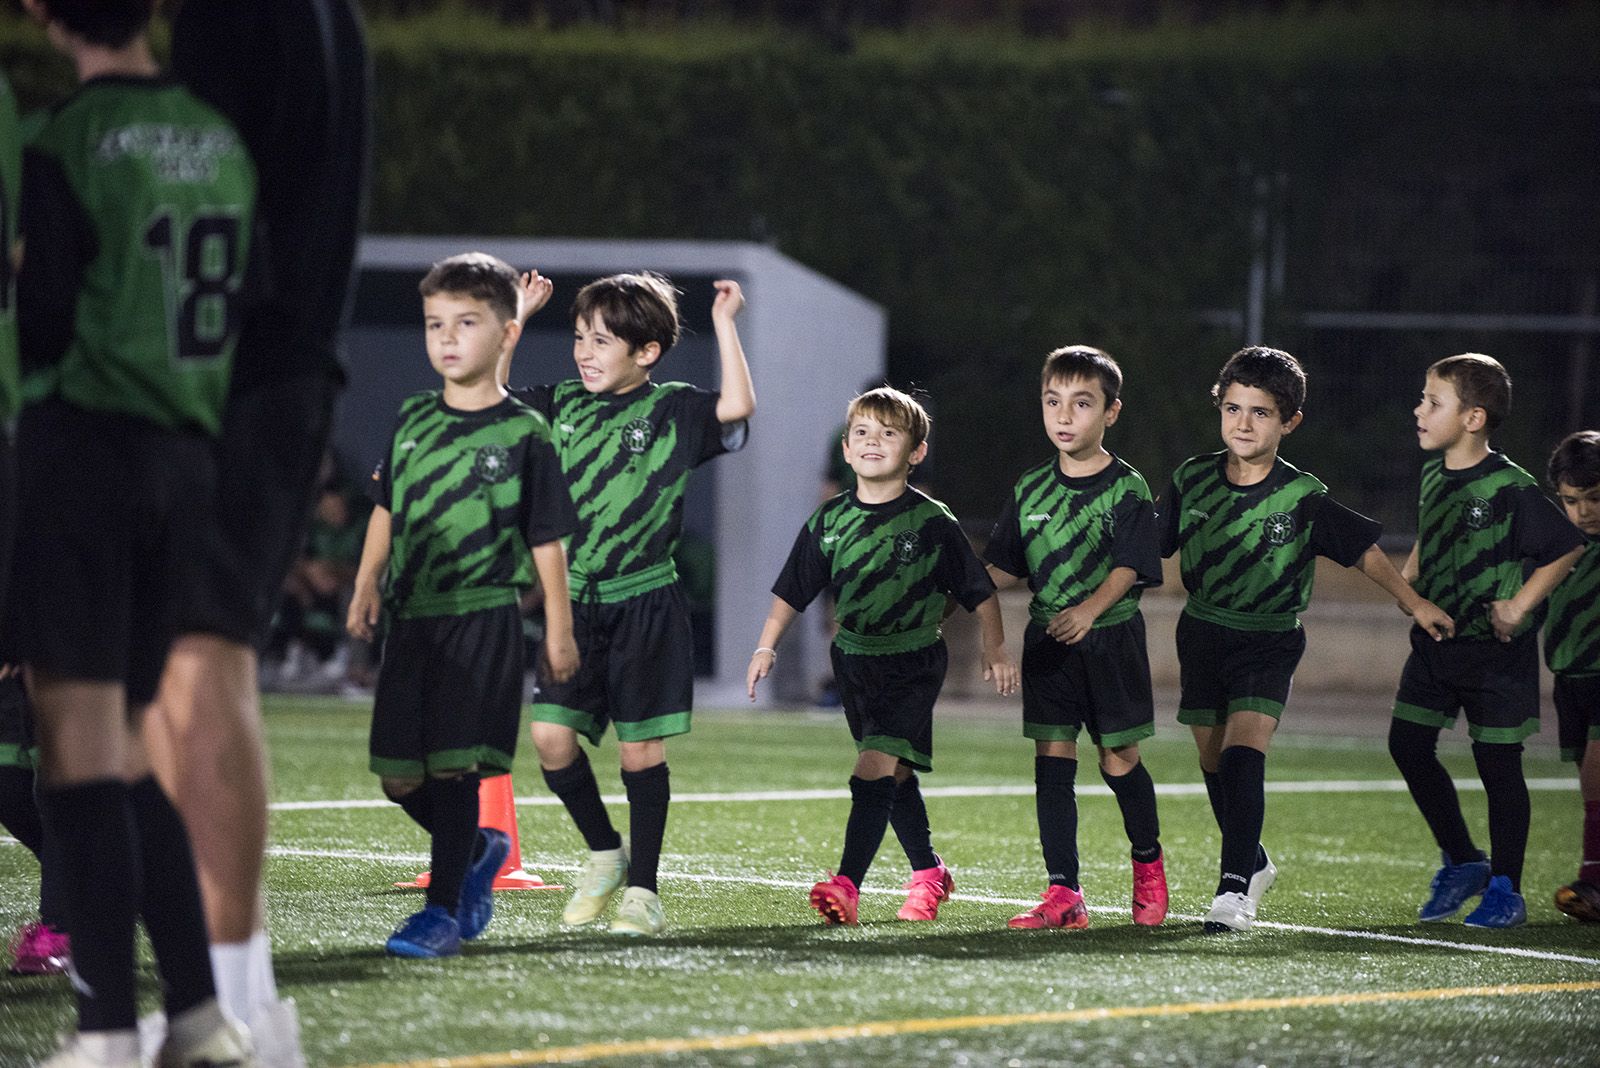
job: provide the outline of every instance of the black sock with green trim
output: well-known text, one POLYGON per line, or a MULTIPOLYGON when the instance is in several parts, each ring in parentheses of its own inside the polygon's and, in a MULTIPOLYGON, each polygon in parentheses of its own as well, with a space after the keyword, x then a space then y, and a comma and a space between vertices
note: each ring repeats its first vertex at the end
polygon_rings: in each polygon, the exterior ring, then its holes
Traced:
POLYGON ((1050 884, 1075 889, 1079 887, 1079 859, 1077 847, 1077 831, 1078 815, 1075 792, 1075 779, 1078 762, 1075 758, 1035 756, 1036 812, 1041 846, 1050 884))
POLYGON ((600 795, 597 782, 586 754, 580 749, 576 760, 564 768, 552 770, 545 769, 542 773, 548 788, 560 799, 590 850, 596 852, 621 848, 621 836, 614 828, 600 795))

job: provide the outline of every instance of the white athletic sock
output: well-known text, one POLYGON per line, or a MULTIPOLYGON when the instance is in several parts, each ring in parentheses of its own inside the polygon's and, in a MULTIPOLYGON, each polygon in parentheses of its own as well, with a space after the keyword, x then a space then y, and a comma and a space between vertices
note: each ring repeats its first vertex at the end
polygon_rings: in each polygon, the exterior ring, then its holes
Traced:
POLYGON ((258 1007, 276 1002, 278 996, 272 966, 268 939, 265 930, 255 930, 247 941, 236 943, 214 943, 209 947, 219 1003, 235 1019, 247 1022, 253 1018, 258 1007))
POLYGON ((75 1039, 77 1050, 91 1062, 107 1065, 124 1065, 140 1062, 140 1048, 137 1030, 123 1030, 79 1032, 75 1039))

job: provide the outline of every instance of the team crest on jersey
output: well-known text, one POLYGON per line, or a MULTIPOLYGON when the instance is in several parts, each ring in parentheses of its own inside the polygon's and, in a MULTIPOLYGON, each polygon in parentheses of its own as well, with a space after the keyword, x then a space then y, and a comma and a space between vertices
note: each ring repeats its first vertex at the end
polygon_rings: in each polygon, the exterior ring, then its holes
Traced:
POLYGON ((1101 514, 1101 523, 1105 537, 1110 538, 1115 538, 1115 513, 1109 509, 1101 514))
POLYGON ((1480 497, 1474 497, 1468 501, 1465 511, 1465 521, 1468 528, 1472 530, 1481 530, 1487 528, 1493 520, 1493 510, 1489 501, 1480 497))
POLYGON ((510 452, 503 446, 496 444, 484 445, 478 450, 474 463, 474 472, 483 482, 498 483, 509 477, 511 470, 510 452))
POLYGON ((896 535, 893 542, 893 556, 902 563, 908 563, 914 560, 918 554, 920 547, 920 538, 916 530, 905 530, 896 535))
POLYGON ((1295 537, 1296 527, 1294 518, 1291 514, 1284 512, 1276 512, 1267 516, 1263 521, 1263 531, 1266 541, 1273 546, 1281 546, 1286 544, 1295 537))
POLYGON ((648 448, 653 436, 653 430, 650 423, 646 419, 640 418, 632 421, 621 428, 620 435, 622 446, 626 451, 637 454, 642 453, 648 448))

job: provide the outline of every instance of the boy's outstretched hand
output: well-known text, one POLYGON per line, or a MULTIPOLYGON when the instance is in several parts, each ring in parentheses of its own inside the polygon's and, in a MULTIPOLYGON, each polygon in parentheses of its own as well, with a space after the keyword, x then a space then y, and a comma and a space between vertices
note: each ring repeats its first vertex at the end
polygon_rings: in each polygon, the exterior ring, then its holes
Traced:
POLYGON ((1019 682, 1019 668, 1003 647, 984 651, 984 680, 994 682, 997 693, 1002 696, 1008 696, 1017 690, 1019 682))
POLYGON ((751 701, 755 701, 757 683, 769 674, 775 661, 775 654, 765 649, 758 649, 753 655, 747 670, 747 691, 751 701))
POLYGON ((519 298, 518 321, 525 324, 528 319, 548 302, 553 292, 553 284, 550 279, 544 277, 535 269, 522 273, 519 278, 518 293, 519 298))
POLYGON ((731 321, 742 310, 746 303, 740 286, 736 281, 724 279, 713 282, 717 294, 713 302, 712 315, 714 321, 720 318, 731 321))

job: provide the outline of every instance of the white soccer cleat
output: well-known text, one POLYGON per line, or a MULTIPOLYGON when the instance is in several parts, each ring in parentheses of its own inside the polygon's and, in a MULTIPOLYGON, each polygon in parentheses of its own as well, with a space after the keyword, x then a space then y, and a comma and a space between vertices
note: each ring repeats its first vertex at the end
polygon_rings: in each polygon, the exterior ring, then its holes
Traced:
POLYGON ((307 1068, 307 1062, 301 1047, 300 1026, 296 1003, 292 998, 283 998, 257 1007, 250 1022, 250 1036, 255 1049, 256 1061, 261 1068, 307 1068))
POLYGON ((665 931, 666 921, 660 898, 656 893, 641 887, 630 886, 625 891, 616 916, 609 927, 612 933, 633 936, 657 935, 665 931))
POLYGON ((579 875, 577 889, 563 911, 562 923, 569 926, 583 925, 598 919, 605 911, 616 891, 622 887, 627 877, 627 857, 624 847, 591 852, 579 875))
POLYGON ((1246 893, 1252 904, 1253 910, 1258 909, 1261 901, 1266 893, 1273 885, 1278 874, 1278 870, 1263 847, 1262 852, 1266 857, 1266 864, 1251 876, 1246 893))
POLYGON ((1204 918, 1203 928, 1206 933, 1243 932, 1250 930, 1255 919, 1256 906, 1245 893, 1227 892, 1216 896, 1210 910, 1204 918))
POLYGON ((167 1033, 154 1062, 154 1068, 258 1068, 248 1029, 225 1014, 214 999, 167 1021, 167 1033))

